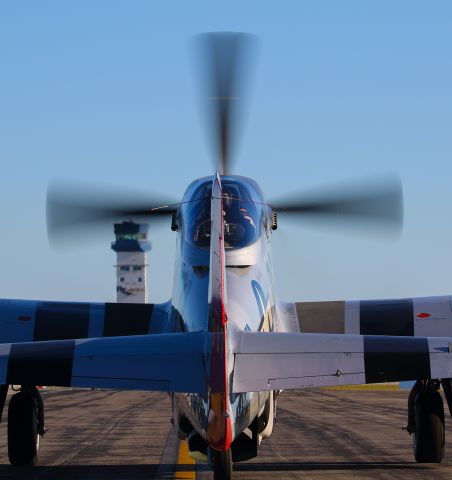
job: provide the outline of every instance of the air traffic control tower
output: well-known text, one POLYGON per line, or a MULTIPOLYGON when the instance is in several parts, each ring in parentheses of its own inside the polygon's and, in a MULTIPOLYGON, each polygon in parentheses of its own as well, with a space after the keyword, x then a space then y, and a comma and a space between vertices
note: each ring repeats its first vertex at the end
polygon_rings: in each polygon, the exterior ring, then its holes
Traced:
POLYGON ((139 224, 129 221, 114 224, 114 232, 116 237, 116 241, 112 242, 111 247, 117 254, 117 262, 116 266, 117 278, 117 303, 143 303, 147 302, 146 267, 148 266, 146 262, 146 252, 151 249, 151 244, 147 238, 148 224, 143 223, 139 224))

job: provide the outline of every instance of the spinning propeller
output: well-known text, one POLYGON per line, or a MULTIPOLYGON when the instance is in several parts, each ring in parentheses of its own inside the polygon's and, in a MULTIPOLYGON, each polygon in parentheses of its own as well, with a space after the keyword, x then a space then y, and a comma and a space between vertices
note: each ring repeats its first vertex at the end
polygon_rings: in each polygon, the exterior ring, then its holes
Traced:
POLYGON ((166 218, 176 212, 179 205, 176 200, 157 198, 148 194, 112 189, 102 188, 69 182, 58 182, 50 185, 47 192, 46 215, 48 236, 51 241, 64 240, 66 236, 78 232, 82 229, 91 229, 100 225, 131 218, 142 218, 151 223, 166 218))
POLYGON ((252 35, 241 33, 208 33, 196 36, 200 76, 199 80, 201 97, 200 104, 204 111, 205 122, 208 139, 212 144, 213 155, 215 167, 221 175, 230 175, 234 151, 238 141, 238 136, 241 130, 240 123, 243 118, 244 104, 247 98, 246 89, 248 83, 256 45, 256 38, 252 35))
POLYGON ((378 228, 380 232, 397 233, 401 231, 403 224, 403 196, 401 182, 396 176, 377 179, 369 179, 332 185, 310 193, 302 192, 288 196, 270 203, 274 210, 294 220, 300 217, 318 222, 328 222, 328 225, 340 225, 347 226, 352 224, 378 228))
MULTIPOLYGON (((233 155, 240 131, 240 122, 242 118, 246 87, 255 41, 253 36, 241 33, 209 33, 198 36, 196 40, 199 54, 202 78, 200 82, 208 136, 212 143, 216 169, 223 175, 231 174, 233 155)), ((370 182, 338 185, 312 193, 298 193, 269 203, 274 210, 293 219, 303 217, 320 221, 351 223, 364 223, 366 228, 373 226, 379 228, 383 226, 393 231, 400 231, 403 223, 403 201, 400 180, 388 179, 370 182)), ((50 240, 56 240, 66 233, 95 225, 133 217, 145 218, 152 222, 173 214, 179 205, 176 201, 132 193, 71 184, 53 184, 48 188, 47 203, 47 227, 50 240)))

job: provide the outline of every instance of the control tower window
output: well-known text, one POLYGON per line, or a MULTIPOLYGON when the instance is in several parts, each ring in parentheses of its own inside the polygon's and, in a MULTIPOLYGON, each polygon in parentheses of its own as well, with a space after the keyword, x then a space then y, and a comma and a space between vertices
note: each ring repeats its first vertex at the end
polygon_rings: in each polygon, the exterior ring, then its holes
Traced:
POLYGON ((119 240, 131 240, 135 241, 140 240, 146 240, 147 236, 146 237, 146 233, 117 233, 116 235, 116 239, 119 240))

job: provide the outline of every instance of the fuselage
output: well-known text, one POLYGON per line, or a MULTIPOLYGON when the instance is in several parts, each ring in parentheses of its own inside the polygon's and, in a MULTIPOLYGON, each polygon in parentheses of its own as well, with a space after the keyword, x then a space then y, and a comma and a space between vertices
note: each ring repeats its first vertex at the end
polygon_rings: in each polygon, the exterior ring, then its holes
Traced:
POLYGON ((176 402, 181 414, 187 418, 193 427, 210 446, 220 450, 229 448, 230 444, 250 425, 259 413, 268 397, 268 393, 253 392, 234 394, 231 389, 234 372, 233 358, 228 349, 234 339, 234 333, 241 330, 256 331, 274 331, 277 323, 272 275, 272 266, 270 253, 272 214, 257 183, 248 178, 236 176, 202 177, 194 182, 187 188, 176 218, 177 230, 177 247, 172 301, 173 307, 173 326, 176 331, 206 331, 217 332, 218 345, 213 345, 208 368, 210 375, 207 395, 189 394, 177 395, 176 402), (215 319, 216 303, 222 310, 224 318, 215 319), (217 241, 214 228, 219 228, 221 238, 217 241), (222 426, 221 416, 226 418, 226 426, 222 426))

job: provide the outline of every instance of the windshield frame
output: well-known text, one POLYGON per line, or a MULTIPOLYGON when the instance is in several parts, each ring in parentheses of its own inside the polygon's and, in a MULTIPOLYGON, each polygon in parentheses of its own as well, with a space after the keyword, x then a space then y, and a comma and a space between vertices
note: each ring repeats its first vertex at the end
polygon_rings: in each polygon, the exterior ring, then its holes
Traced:
MULTIPOLYGON (((262 195, 259 188, 255 182, 244 177, 235 177, 225 176, 221 178, 223 202, 224 228, 224 243, 226 251, 235 250, 247 247, 258 241, 264 227, 264 221, 266 217, 262 195)), ((212 189, 212 177, 208 177, 192 183, 185 194, 181 208, 181 226, 182 236, 185 241, 195 248, 208 249, 210 244, 211 201, 212 189)))

